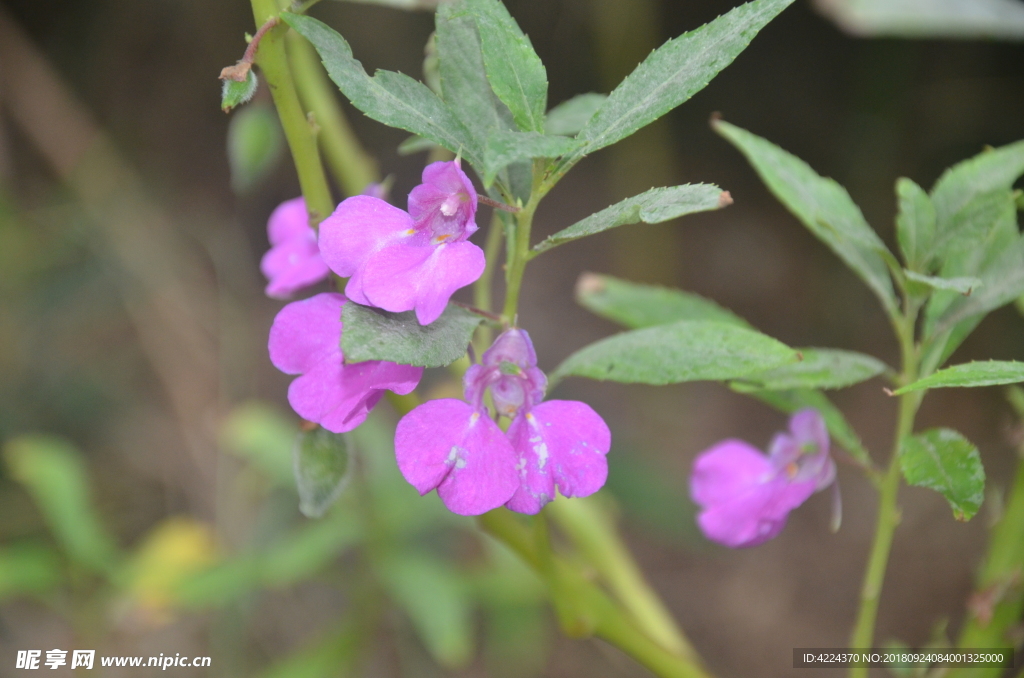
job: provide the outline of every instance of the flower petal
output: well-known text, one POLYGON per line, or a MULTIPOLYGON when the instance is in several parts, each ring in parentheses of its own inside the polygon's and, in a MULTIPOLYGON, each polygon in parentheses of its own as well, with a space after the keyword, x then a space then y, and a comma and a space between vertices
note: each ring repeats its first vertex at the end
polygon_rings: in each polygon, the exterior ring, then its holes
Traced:
POLYGON ((408 201, 409 211, 418 228, 429 230, 433 236, 445 235, 451 238, 450 242, 463 241, 478 229, 474 220, 477 207, 477 194, 473 184, 455 161, 430 163, 424 170, 422 176, 423 183, 411 190, 408 201))
POLYGON ((434 246, 418 246, 401 242, 397 242, 373 255, 366 264, 362 280, 362 291, 371 304, 392 312, 415 310, 420 325, 430 324, 440 316, 452 295, 456 290, 477 280, 483 272, 486 263, 483 251, 472 243, 464 242, 434 246))
POLYGON ((269 281, 265 291, 269 297, 281 299, 289 297, 297 291, 322 280, 329 275, 329 269, 320 256, 315 232, 306 226, 304 231, 289 239, 283 240, 266 252, 261 261, 260 268, 269 281))
POLYGON ((605 483, 608 473, 606 455, 610 448, 611 434, 603 419, 591 408, 583 402, 554 400, 545 402, 513 420, 507 434, 519 456, 520 488, 505 506, 517 512, 534 514, 555 497, 555 487, 565 497, 583 497, 598 491, 605 483))
POLYGON ((691 499, 703 507, 729 501, 752 488, 762 485, 776 475, 776 470, 767 457, 759 450, 741 440, 729 439, 719 443, 695 457, 691 479, 691 499))
POLYGON ((378 198, 361 195, 350 197, 339 204, 334 213, 322 222, 319 229, 319 246, 322 256, 329 267, 341 277, 351 277, 365 264, 369 257, 403 233, 413 228, 413 220, 407 213, 378 198))
POLYGON ((309 298, 287 304, 275 317, 270 332, 268 346, 271 361, 277 369, 288 374, 306 373, 322 361, 342 362, 340 339, 342 330, 341 311, 346 299, 343 295, 336 293, 322 293, 309 298))
POLYGON ((498 507, 508 501, 519 485, 516 469, 516 457, 511 445, 496 423, 461 400, 441 399, 424 403, 403 417, 396 428, 395 441, 397 463, 404 477, 423 495, 435 488, 448 510, 461 515, 478 515, 498 507))
POLYGON ((295 237, 303 236, 307 231, 312 232, 309 222, 309 216, 302 196, 281 203, 270 215, 267 228, 269 242, 273 246, 295 237))

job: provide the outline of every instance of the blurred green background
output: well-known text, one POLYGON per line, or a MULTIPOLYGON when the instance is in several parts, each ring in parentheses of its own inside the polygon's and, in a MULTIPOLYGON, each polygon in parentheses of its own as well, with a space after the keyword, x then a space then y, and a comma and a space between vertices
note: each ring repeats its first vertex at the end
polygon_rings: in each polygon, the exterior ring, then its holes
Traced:
MULTIPOLYGON (((96 649, 100 655, 210 654, 212 669, 172 669, 182 676, 331 675, 414 676, 640 676, 645 671, 601 642, 561 639, 536 581, 512 559, 430 498, 421 500, 398 476, 389 451, 387 406, 353 438, 362 477, 321 522, 301 517, 290 473, 290 448, 298 423, 285 402, 289 378, 274 371, 266 356, 266 332, 281 303, 264 298, 257 262, 266 248, 265 221, 275 205, 299 193, 289 158, 273 154, 273 121, 263 89, 245 111, 267 167, 229 166, 227 135, 234 116, 220 112, 218 71, 241 57, 253 15, 245 1, 3 0, 0 4, 0 441, 9 441, 0 470, 0 675, 11 675, 17 649, 96 649)), ((584 161, 545 202, 537 218, 538 238, 650 186, 706 181, 732 192, 734 206, 666 225, 624 227, 538 259, 528 271, 520 319, 548 370, 576 348, 616 330, 572 303, 573 284, 583 270, 685 288, 713 298, 789 345, 846 347, 895 361, 898 347, 871 295, 767 193, 745 161, 706 125, 712 112, 773 141, 846 186, 873 226, 891 244, 895 178, 905 175, 928 187, 945 167, 983 149, 1024 138, 1024 48, 1013 41, 850 37, 806 1, 798 0, 702 93, 628 141, 584 161)), ((586 400, 610 422, 614 439, 607 492, 642 566, 713 670, 722 675, 788 676, 792 647, 840 647, 847 637, 874 520, 874 492, 853 467, 839 469, 845 507, 842 531, 828 533, 828 497, 816 497, 793 515, 782 537, 752 551, 729 552, 701 540, 686 489, 693 455, 725 436, 765 445, 785 417, 714 384, 654 388, 572 381, 559 387, 559 396, 586 400)), ((551 105, 580 93, 609 90, 657 45, 732 8, 724 0, 507 0, 548 67, 551 105)), ((969 524, 954 523, 942 497, 924 490, 902 490, 903 511, 880 614, 879 637, 922 646, 944 622, 957 629, 986 537, 985 512, 969 524)), ((346 35, 363 64, 420 75, 432 15, 328 0, 312 12, 346 35)), ((996 496, 1014 464, 1010 410, 996 389, 946 390, 928 395, 918 425, 955 427, 979 446, 996 496)), ((425 156, 396 153, 406 136, 347 109, 352 126, 393 184, 397 205, 417 182, 425 156)), ((875 380, 838 394, 836 401, 878 457, 887 449, 896 409, 875 380)), ((1011 307, 992 314, 952 359, 1024 359, 1024 319, 1011 307)), ((424 382, 444 389, 443 374, 424 382)))

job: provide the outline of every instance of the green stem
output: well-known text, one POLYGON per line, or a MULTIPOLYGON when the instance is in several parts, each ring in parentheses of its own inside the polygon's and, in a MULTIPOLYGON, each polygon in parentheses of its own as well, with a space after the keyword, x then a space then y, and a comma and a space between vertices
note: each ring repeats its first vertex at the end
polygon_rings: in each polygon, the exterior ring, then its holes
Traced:
POLYGON ((647 635, 672 653, 693 659, 697 656, 676 624, 670 613, 646 580, 619 535, 612 519, 593 498, 581 498, 572 500, 560 499, 552 502, 545 510, 594 566, 623 606, 628 609, 639 626, 647 635))
MULTIPOLYGON (((307 119, 296 92, 284 45, 284 37, 288 27, 282 23, 269 30, 260 42, 256 60, 269 86, 296 168, 302 193, 309 211, 311 224, 315 226, 333 211, 333 202, 320 159, 315 132, 307 119)), ((260 26, 279 13, 275 0, 251 0, 256 24, 260 26)))
POLYGON ((599 588, 559 556, 539 553, 535 533, 523 525, 506 509, 497 509, 479 517, 481 528, 510 547, 546 580, 564 632, 574 638, 595 635, 620 648, 654 673, 665 678, 708 678, 708 675, 698 663, 686 657, 671 653, 636 627, 628 614, 623 611, 599 588))
MULTIPOLYGON (((898 418, 889 465, 881 485, 876 530, 861 590, 859 610, 850 643, 850 648, 872 648, 878 607, 894 533, 900 519, 900 513, 897 502, 901 473, 899 456, 902 442, 912 432, 915 418, 923 394, 918 391, 901 396, 898 418)), ((902 383, 910 383, 916 379, 918 368, 918 349, 914 341, 914 328, 917 312, 916 306, 908 305, 902 318, 894 323, 900 342, 903 366, 902 383)), ((869 673, 867 667, 855 667, 850 670, 850 678, 866 678, 869 673)))
MULTIPOLYGON (((500 216, 496 210, 490 224, 484 248, 486 264, 484 272, 474 285, 473 291, 474 305, 484 311, 491 311, 493 298, 493 278, 504 235, 503 230, 503 224, 500 216)), ((478 328, 476 335, 476 346, 478 354, 490 346, 493 336, 492 328, 486 322, 478 328)))
POLYGON ((516 318, 521 284, 526 265, 531 258, 530 245, 533 218, 538 204, 553 184, 545 183, 547 167, 543 160, 535 160, 533 167, 533 181, 529 201, 514 215, 514 226, 509 236, 509 250, 507 254, 506 295, 502 316, 506 324, 514 324, 516 318))
POLYGON ((287 36, 287 48, 298 93, 307 110, 312 111, 320 129, 319 140, 328 165, 345 195, 349 196, 361 194, 368 184, 381 181, 376 161, 363 149, 348 123, 331 83, 313 47, 297 33, 289 32, 287 36))

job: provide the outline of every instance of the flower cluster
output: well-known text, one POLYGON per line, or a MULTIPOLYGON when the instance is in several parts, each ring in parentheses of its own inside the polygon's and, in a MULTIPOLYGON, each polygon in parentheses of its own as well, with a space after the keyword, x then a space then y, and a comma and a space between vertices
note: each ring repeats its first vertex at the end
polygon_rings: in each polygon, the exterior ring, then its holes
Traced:
POLYGON ((399 422, 395 439, 397 463, 406 480, 423 495, 436 488, 444 504, 456 514, 477 515, 503 505, 517 512, 534 514, 555 498, 555 490, 567 497, 588 496, 602 487, 607 477, 606 455, 612 442, 609 429, 599 415, 583 402, 554 400, 542 403, 547 379, 538 368, 533 344, 525 330, 511 329, 503 333, 483 355, 481 364, 472 366, 464 376, 465 401, 453 399, 433 400, 417 407, 399 422), (491 417, 483 398, 489 388, 496 413, 512 420, 505 433, 491 417))
POLYGON ((695 459, 691 479, 691 497, 702 509, 698 517, 698 525, 708 538, 731 548, 756 546, 777 536, 784 527, 789 512, 798 507, 812 495, 834 483, 837 468, 829 454, 829 436, 821 415, 815 409, 805 409, 794 414, 790 420, 788 433, 777 434, 771 444, 768 455, 740 440, 725 440, 703 452, 695 459))

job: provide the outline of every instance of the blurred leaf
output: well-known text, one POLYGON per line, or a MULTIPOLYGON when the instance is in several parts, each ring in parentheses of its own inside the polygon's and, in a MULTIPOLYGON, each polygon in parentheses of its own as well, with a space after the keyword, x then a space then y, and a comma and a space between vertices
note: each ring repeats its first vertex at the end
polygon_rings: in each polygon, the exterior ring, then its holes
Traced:
POLYGON ((487 675, 492 678, 527 678, 544 675, 551 649, 552 632, 550 619, 544 608, 534 605, 522 605, 488 609, 485 618, 485 641, 484 658, 487 675))
POLYGON ((547 90, 548 86, 546 70, 530 41, 499 0, 465 0, 462 5, 477 24, 487 78, 495 94, 510 110, 514 120, 521 130, 544 133, 544 113, 547 107, 547 90))
POLYGON ((738 378, 798 360, 796 352, 773 338, 749 329, 714 321, 681 321, 676 323, 620 333, 594 343, 570 355, 552 374, 553 381, 566 376, 581 376, 599 380, 660 385, 702 380, 725 380, 738 378))
POLYGON ((532 248, 539 253, 567 242, 608 230, 614 227, 642 222, 650 224, 661 223, 688 214, 719 209, 733 203, 728 193, 711 184, 688 184, 674 187, 653 188, 643 193, 624 200, 594 214, 550 236, 532 248))
POLYGON ((62 576, 58 554, 48 547, 40 544, 28 542, 9 544, 0 549, 0 601, 18 595, 46 593, 60 584, 62 576))
POLYGON ((370 4, 406 10, 423 10, 430 11, 437 7, 441 2, 441 0, 346 0, 344 1, 362 4, 370 4))
POLYGON ((404 156, 429 151, 440 148, 436 143, 418 136, 414 135, 409 137, 399 144, 397 150, 398 154, 404 156))
POLYGON ((236 193, 245 193, 256 185, 272 171, 281 157, 284 149, 284 137, 275 111, 272 105, 254 104, 238 112, 233 116, 228 129, 227 142, 227 151, 231 174, 232 187, 236 193))
POLYGON ((512 163, 533 158, 554 158, 559 157, 572 150, 578 144, 574 140, 559 136, 549 136, 534 132, 517 132, 496 130, 488 136, 484 153, 484 173, 483 180, 486 187, 490 187, 498 173, 512 163))
POLYGON ((576 301, 595 314, 631 329, 637 329, 676 322, 682 320, 704 320, 721 322, 751 328, 746 321, 712 301, 695 294, 674 289, 630 282, 609 276, 590 273, 583 273, 576 284, 576 301))
POLYGON ((796 349, 804 358, 798 362, 781 366, 760 374, 746 376, 730 383, 730 387, 739 392, 767 390, 814 389, 834 389, 843 388, 869 379, 885 371, 886 365, 873 357, 860 353, 835 349, 796 349))
POLYGON ((104 528, 90 500, 87 474, 78 451, 67 441, 56 437, 41 435, 27 435, 11 440, 5 445, 4 456, 11 475, 26 487, 39 507, 50 528, 74 561, 99 573, 110 573, 119 557, 114 541, 104 528))
POLYGON ((350 453, 345 434, 334 433, 321 427, 308 431, 299 431, 293 447, 293 461, 294 473, 300 501, 299 506, 301 512, 309 518, 320 518, 338 498, 347 485, 350 474, 350 453))
POLYGON ((247 102, 252 98, 256 91, 258 86, 258 80, 253 70, 250 68, 246 73, 245 80, 240 82, 229 78, 224 78, 222 82, 222 102, 221 107, 224 112, 229 112, 234 108, 247 102))
POLYGON ((973 387, 1010 384, 1024 382, 1024 362, 1008 361, 984 361, 956 365, 939 371, 925 378, 918 380, 895 391, 893 395, 901 395, 908 392, 932 388, 953 387, 973 387))
POLYGON ((703 88, 741 53, 760 30, 790 4, 793 0, 757 0, 740 6, 706 25, 669 41, 654 51, 628 76, 618 85, 576 137, 584 144, 564 161, 563 165, 571 165, 584 156, 629 136, 686 101, 703 88))
POLYGON ((216 547, 213 531, 208 525, 183 517, 172 517, 161 522, 147 534, 133 555, 128 566, 129 578, 128 585, 132 598, 151 620, 164 622, 171 621, 171 609, 176 600, 177 586, 187 577, 209 567, 216 560, 216 547))
POLYGON ((470 604, 463 583, 450 565, 428 555, 407 553, 393 555, 381 563, 377 573, 395 603, 404 610, 413 624, 427 649, 439 664, 450 669, 462 668, 472 659, 473 645, 473 629, 470 604))
POLYGON ((787 414, 792 414, 802 409, 811 408, 817 409, 824 419, 832 439, 863 465, 867 467, 874 466, 870 456, 863 444, 840 410, 822 392, 812 389, 796 389, 787 391, 758 391, 746 393, 787 414))
POLYGON ((678 545, 681 541, 689 546, 704 543, 696 524, 696 509, 687 492, 681 490, 680 483, 675 480, 669 470, 646 461, 637 454, 625 454, 620 450, 616 456, 609 458, 610 471, 606 487, 621 504, 626 518, 648 528, 662 540, 678 545))
POLYGON ((1024 8, 1017 0, 816 0, 816 5, 821 12, 831 18, 846 32, 862 37, 951 38, 971 39, 988 38, 1015 40, 1024 39, 1024 8))
POLYGON ((486 76, 478 27, 473 17, 467 10, 468 3, 464 0, 440 4, 435 20, 436 30, 435 36, 439 62, 441 91, 444 100, 451 110, 474 136, 479 148, 484 148, 491 133, 497 130, 511 131, 515 129, 511 112, 496 96, 486 76))
POLYGON ((934 290, 941 290, 954 291, 963 295, 968 296, 976 289, 983 286, 983 280, 973 277, 963 277, 947 278, 923 275, 912 271, 905 271, 906 278, 914 283, 918 283, 934 290))
POLYGON ((414 312, 392 313, 350 302, 344 305, 342 317, 345 330, 342 336, 342 349, 347 364, 375 360, 385 360, 405 365, 428 367, 440 367, 448 365, 465 355, 473 333, 483 318, 451 303, 439 318, 429 325, 423 326, 418 323, 414 312))
POLYGON ((556 106, 547 112, 544 131, 548 134, 574 136, 582 129, 608 97, 604 94, 594 93, 584 93, 576 96, 556 106))
POLYGON ((220 426, 219 441, 225 449, 255 464, 274 481, 290 485, 294 479, 292 452, 297 431, 294 422, 270 406, 255 400, 236 406, 220 426))
POLYGON ((810 231, 830 248, 876 293, 889 315, 897 315, 896 301, 887 267, 879 252, 887 252, 885 245, 867 223, 845 189, 833 180, 821 177, 806 163, 764 139, 723 121, 716 121, 713 125, 715 130, 740 150, 747 158, 771 191, 810 231))
POLYGON ((260 674, 260 678, 333 678, 350 675, 361 648, 361 641, 366 640, 366 630, 359 627, 364 620, 348 620, 338 628, 324 635, 324 637, 273 663, 270 668, 260 674))
POLYGON ((319 54, 331 78, 352 103, 369 117, 388 126, 400 128, 430 140, 454 152, 459 152, 475 166, 480 167, 482 150, 471 134, 445 103, 424 84, 400 73, 378 70, 372 78, 367 75, 361 63, 354 58, 347 42, 333 29, 311 17, 282 12, 281 17, 285 22, 313 44, 319 54))
POLYGON ((925 487, 938 491, 947 499, 957 520, 966 521, 975 515, 984 500, 985 474, 977 448, 956 431, 943 428, 926 431, 905 439, 901 447, 900 461, 904 477, 910 485, 925 487))
POLYGON ((927 193, 912 180, 905 178, 899 178, 896 183, 899 211, 896 220, 897 237, 900 248, 908 267, 914 270, 924 270, 928 262, 926 254, 930 249, 934 238, 936 217, 935 210, 927 193))

